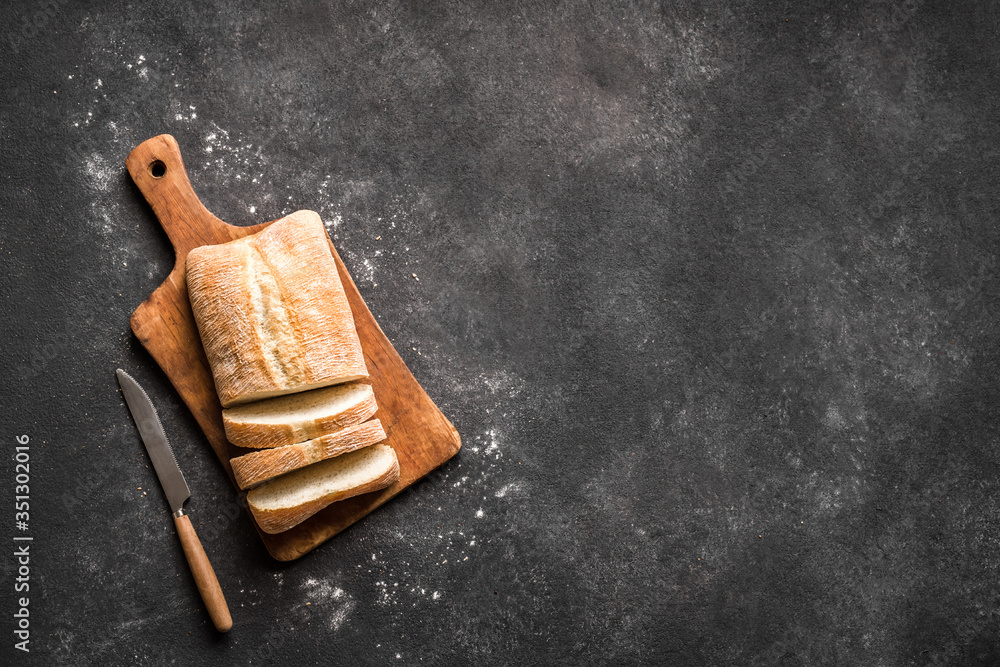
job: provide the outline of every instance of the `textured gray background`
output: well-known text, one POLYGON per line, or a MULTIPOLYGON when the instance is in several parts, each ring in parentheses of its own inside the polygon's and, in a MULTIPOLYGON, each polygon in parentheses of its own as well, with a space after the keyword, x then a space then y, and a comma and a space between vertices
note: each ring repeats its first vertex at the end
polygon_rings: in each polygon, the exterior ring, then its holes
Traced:
MULTIPOLYGON (((32 655, 13 654, 12 557, 0 569, 0 660, 36 665, 367 664, 983 665, 1000 663, 997 576, 1000 561, 997 194, 1000 4, 989 2, 718 2, 558 4, 286 3, 264 10, 255 3, 72 3, 6 3, 1 11, 0 216, 4 461, 20 432, 32 437, 32 655), (132 146, 165 131, 179 140, 194 186, 208 208, 234 225, 262 222, 302 207, 320 212, 370 308, 415 374, 464 437, 463 452, 428 479, 306 558, 287 566, 269 559, 191 416, 128 329, 128 315, 164 278, 174 261, 168 242, 123 168, 132 146), (233 610, 235 629, 219 638, 207 620, 112 371, 119 365, 134 373, 156 400, 194 495, 189 505, 233 610)), ((13 463, 0 474, 0 507, 13 493, 13 463)), ((0 537, 11 542, 13 507, 0 511, 0 537)))

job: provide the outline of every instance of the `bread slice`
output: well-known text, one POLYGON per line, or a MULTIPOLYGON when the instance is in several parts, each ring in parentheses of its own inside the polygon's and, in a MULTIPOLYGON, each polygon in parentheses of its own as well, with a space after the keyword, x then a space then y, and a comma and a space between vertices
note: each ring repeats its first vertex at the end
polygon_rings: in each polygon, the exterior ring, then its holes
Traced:
POLYGON ((369 446, 386 439, 386 434, 379 419, 375 419, 368 422, 351 426, 340 431, 301 443, 258 451, 232 458, 230 461, 235 478, 240 488, 245 489, 311 464, 369 446))
POLYGON ((372 387, 364 383, 348 383, 223 409, 223 423, 228 440, 239 447, 264 448, 279 447, 299 443, 331 433, 343 428, 366 421, 376 413, 377 407, 372 387))
POLYGON ((186 279, 192 310, 223 407, 365 378, 368 374, 352 314, 322 221, 314 211, 299 211, 277 221, 256 234, 224 244, 202 246, 191 250, 186 259, 186 279))
POLYGON ((334 502, 387 487, 399 479, 399 464, 394 450, 387 444, 377 444, 314 464, 277 478, 251 490, 247 495, 248 506, 261 529, 267 533, 278 533, 292 528, 334 502))

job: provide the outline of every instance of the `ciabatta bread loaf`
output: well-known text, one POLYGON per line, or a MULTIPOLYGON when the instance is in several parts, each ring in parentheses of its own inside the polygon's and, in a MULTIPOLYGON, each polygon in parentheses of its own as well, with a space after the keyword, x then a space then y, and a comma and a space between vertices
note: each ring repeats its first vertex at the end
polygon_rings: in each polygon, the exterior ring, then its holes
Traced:
POLYGON ((387 487, 399 479, 399 464, 394 450, 386 444, 377 444, 311 465, 265 483, 247 493, 248 505, 260 528, 266 533, 278 533, 292 528, 334 502, 387 487))
POLYGON ((240 447, 259 448, 280 447, 302 442, 332 433, 346 427, 366 421, 376 413, 377 407, 372 387, 368 384, 355 382, 240 405, 223 410, 223 421, 226 434, 230 442, 240 447))
POLYGON ((230 459, 235 479, 241 489, 246 489, 271 479, 317 462, 372 445, 386 439, 386 435, 381 423, 377 418, 368 422, 351 426, 340 431, 301 443, 257 451, 230 459))
POLYGON ((368 376, 353 316, 328 243, 328 237, 317 213, 302 210, 277 221, 257 234, 224 244, 197 247, 187 255, 187 285, 193 312, 223 407, 355 380, 368 376))

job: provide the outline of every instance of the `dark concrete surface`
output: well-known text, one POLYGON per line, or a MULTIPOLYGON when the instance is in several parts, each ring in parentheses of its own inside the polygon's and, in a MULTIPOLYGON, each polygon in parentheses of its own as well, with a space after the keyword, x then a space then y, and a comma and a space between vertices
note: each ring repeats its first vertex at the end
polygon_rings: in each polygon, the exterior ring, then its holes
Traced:
POLYGON ((999 665, 1000 479, 997 156, 1000 145, 1000 5, 991 2, 363 3, 5 3, 0 13, 0 256, 3 262, 3 450, 0 579, 0 663, 42 665, 614 664, 619 665, 999 665), (235 225, 262 222, 303 207, 318 210, 385 333, 463 436, 463 452, 423 482, 304 559, 286 566, 269 559, 190 414, 127 328, 129 314, 166 276, 174 260, 168 242, 123 168, 131 147, 164 131, 179 139, 196 190, 210 210, 235 225), (233 610, 235 628, 222 638, 211 629, 112 371, 120 365, 135 375, 155 399, 193 492, 189 508, 233 610), (30 534, 30 655, 14 650, 14 534, 30 534), (14 438, 30 435, 30 528, 14 529, 14 438))

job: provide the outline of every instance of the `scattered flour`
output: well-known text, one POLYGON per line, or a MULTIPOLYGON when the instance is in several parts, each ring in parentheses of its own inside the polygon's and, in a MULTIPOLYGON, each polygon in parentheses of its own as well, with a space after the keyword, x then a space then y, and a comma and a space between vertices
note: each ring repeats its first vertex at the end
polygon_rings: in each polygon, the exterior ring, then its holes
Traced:
POLYGON ((503 498, 510 494, 515 495, 522 490, 522 484, 519 482, 512 482, 502 487, 496 492, 495 497, 499 498, 503 498))
POLYGON ((338 630, 348 620, 351 613, 356 608, 356 601, 341 588, 326 581, 309 578, 303 582, 302 587, 308 600, 308 605, 314 608, 313 612, 324 616, 328 627, 332 630, 338 630))

